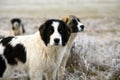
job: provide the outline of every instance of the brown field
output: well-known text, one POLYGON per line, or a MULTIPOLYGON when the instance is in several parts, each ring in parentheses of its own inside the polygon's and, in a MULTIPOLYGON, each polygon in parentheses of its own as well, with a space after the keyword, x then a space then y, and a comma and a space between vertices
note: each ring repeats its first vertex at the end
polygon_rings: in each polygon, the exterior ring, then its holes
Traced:
POLYGON ((75 44, 74 44, 72 49, 71 50, 71 55, 65 72, 66 80, 120 80, 120 0, 69 0, 63 0, 65 1, 57 0, 48 0, 50 1, 45 0, 41 1, 41 0, 1 0, 0 3, 0 29, 5 30, 10 30, 11 28, 10 19, 14 17, 18 17, 21 18, 26 30, 26 34, 30 34, 35 32, 38 28, 46 19, 53 18, 59 18, 62 16, 72 14, 78 16, 83 24, 85 25, 85 31, 78 34, 77 38, 75 40, 75 44))

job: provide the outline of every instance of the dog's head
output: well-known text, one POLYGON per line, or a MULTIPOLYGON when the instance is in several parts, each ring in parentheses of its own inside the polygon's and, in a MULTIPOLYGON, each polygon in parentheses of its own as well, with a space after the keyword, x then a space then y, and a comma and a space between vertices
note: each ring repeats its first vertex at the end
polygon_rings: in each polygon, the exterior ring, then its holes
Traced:
POLYGON ((70 15, 70 16, 63 17, 62 20, 69 26, 72 31, 72 33, 81 32, 79 31, 84 31, 84 26, 79 19, 80 18, 75 17, 77 16, 70 15))
POLYGON ((15 35, 19 35, 25 33, 25 30, 23 25, 20 19, 18 18, 13 18, 12 20, 11 18, 12 29, 15 35))
POLYGON ((71 33, 71 31, 67 25, 61 20, 55 19, 52 19, 48 20, 44 23, 41 25, 39 29, 40 33, 42 39, 46 45, 46 46, 49 45, 56 45, 65 46, 68 40, 71 33))

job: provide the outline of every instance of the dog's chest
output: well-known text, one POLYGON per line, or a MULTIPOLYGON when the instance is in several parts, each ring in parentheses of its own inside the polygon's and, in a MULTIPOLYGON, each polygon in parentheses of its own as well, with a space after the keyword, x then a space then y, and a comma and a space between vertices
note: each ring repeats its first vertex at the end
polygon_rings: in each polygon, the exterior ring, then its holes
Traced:
POLYGON ((44 61, 45 65, 44 64, 45 71, 52 68, 59 66, 63 57, 64 53, 62 51, 65 49, 62 47, 58 47, 60 48, 57 47, 55 48, 50 48, 48 49, 46 54, 44 55, 45 59, 44 61))

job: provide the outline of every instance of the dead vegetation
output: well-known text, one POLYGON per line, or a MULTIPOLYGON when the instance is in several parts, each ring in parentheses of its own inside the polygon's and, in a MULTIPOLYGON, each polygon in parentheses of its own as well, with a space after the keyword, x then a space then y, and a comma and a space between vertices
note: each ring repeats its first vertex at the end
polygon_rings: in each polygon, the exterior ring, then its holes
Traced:
MULTIPOLYGON (((87 23, 85 22, 87 27, 85 32, 81 33, 78 34, 78 36, 75 41, 71 50, 71 55, 70 57, 67 65, 66 68, 67 79, 65 80, 120 80, 120 37, 118 33, 119 33, 119 29, 115 30, 114 29, 116 28, 120 28, 119 23, 116 23, 116 20, 114 19, 113 24, 111 24, 109 23, 113 21, 105 20, 108 18, 104 18, 100 20, 89 20, 87 23), (105 29, 107 31, 102 31, 105 29), (106 21, 105 22, 105 23, 102 22, 106 21), (92 24, 90 23, 93 22, 92 24), (114 30, 113 32, 112 29, 114 30)), ((86 21, 88 20, 84 20, 86 21)))
MULTIPOLYGON (((77 38, 76 38, 72 48, 71 51, 71 55, 68 61, 65 72, 65 80, 120 80, 120 25, 119 20, 120 22, 120 17, 116 18, 111 18, 105 17, 103 18, 97 19, 92 18, 88 18, 81 20, 85 26, 85 31, 78 34, 77 38)), ((22 19, 25 25, 26 32, 27 32, 26 34, 34 33, 37 29, 35 27, 40 25, 44 19, 35 18, 24 18, 22 19)), ((0 26, 6 26, 4 27, 0 27, 0 29, 8 29, 9 27, 7 24, 9 20, 8 18, 4 18, 6 19, 1 19, 0 26)), ((19 76, 22 78, 15 78, 18 80, 23 80, 22 75, 19 76)))

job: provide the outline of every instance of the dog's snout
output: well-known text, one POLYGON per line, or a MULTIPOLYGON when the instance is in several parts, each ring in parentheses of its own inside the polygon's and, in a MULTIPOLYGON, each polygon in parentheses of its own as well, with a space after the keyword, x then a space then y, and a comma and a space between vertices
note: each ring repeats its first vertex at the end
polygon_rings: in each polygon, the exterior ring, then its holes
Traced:
POLYGON ((80 27, 82 32, 83 30, 84 32, 84 25, 81 25, 80 27))
POLYGON ((60 40, 61 39, 55 38, 54 41, 57 45, 58 44, 60 40))

